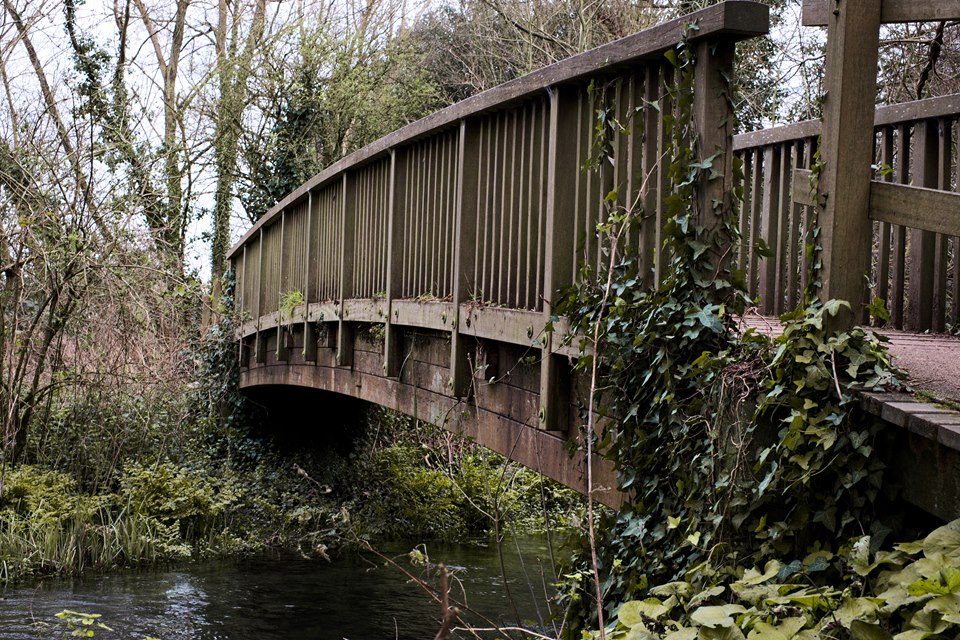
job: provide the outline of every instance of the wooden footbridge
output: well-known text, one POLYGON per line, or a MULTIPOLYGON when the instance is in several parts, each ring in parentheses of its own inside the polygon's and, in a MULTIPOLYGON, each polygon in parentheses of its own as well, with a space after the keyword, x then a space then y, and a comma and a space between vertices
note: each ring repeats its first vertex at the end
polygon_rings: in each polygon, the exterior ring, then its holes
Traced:
MULTIPOLYGON (((583 455, 569 457, 568 443, 586 388, 569 370, 574 350, 561 341, 563 320, 548 334, 555 292, 574 281, 581 263, 600 260, 594 228, 605 217, 604 198, 612 191, 647 211, 640 236, 649 286, 659 280, 666 261, 660 249, 668 182, 672 66, 664 56, 680 43, 685 29, 696 54, 694 113, 700 159, 714 156, 715 177, 700 184, 700 212, 736 185, 735 157, 742 161, 741 239, 730 253, 759 302, 756 317, 746 320, 776 329, 775 316, 797 305, 808 268, 804 246, 811 239, 813 206, 819 206, 825 296, 849 300, 859 315, 869 297, 880 297, 890 309, 894 352, 916 380, 941 398, 960 400, 960 341, 939 334, 960 321, 960 196, 954 192, 960 171, 954 132, 960 119, 960 95, 874 109, 880 22, 960 18, 960 1, 920 2, 905 0, 805 0, 804 23, 828 26, 825 119, 734 136, 730 88, 736 43, 768 33, 768 8, 756 2, 729 0, 545 68, 472 97, 407 126, 333 164, 283 199, 250 229, 230 253, 236 276, 242 387, 300 386, 363 399, 449 428, 569 486, 585 491, 583 455), (597 171, 584 171, 591 154, 598 100, 604 100, 622 122, 634 122, 614 143, 612 162, 597 171), (819 193, 811 193, 810 171, 819 173, 819 193), (761 257, 754 249, 763 242, 773 255, 761 257)), ((960 412, 909 397, 865 396, 864 407, 905 430, 903 460, 952 460, 960 446, 960 412)), ((922 505, 943 516, 957 512, 957 490, 949 500, 937 467, 927 464, 915 487, 937 486, 941 494, 917 498, 922 505)), ((594 465, 594 495, 608 504, 618 504, 611 468, 598 458, 594 465)))

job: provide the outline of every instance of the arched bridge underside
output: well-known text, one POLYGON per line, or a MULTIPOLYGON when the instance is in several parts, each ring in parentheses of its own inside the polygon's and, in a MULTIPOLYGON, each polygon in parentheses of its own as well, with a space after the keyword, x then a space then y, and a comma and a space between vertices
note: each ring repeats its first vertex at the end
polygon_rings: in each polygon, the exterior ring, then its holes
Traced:
MULTIPOLYGON (((470 349, 483 361, 465 399, 452 396, 450 383, 450 334, 442 331, 410 327, 397 330, 395 336, 402 359, 397 378, 384 376, 384 338, 380 324, 360 324, 353 339, 352 366, 337 366, 336 324, 327 337, 321 334, 314 361, 305 361, 303 348, 305 333, 302 325, 283 332, 286 345, 277 353, 276 331, 266 338, 263 363, 249 362, 242 370, 240 383, 242 389, 278 385, 305 387, 358 398, 449 429, 580 492, 586 492, 584 455, 582 451, 571 452, 567 433, 543 430, 538 427, 540 364, 536 359, 540 350, 491 341, 475 342, 479 349, 470 349)), ((610 463, 594 456, 595 499, 615 507, 620 503, 610 463)), ((571 422, 576 416, 577 407, 574 401, 567 404, 571 422)), ((569 391, 576 397, 584 398, 568 379, 569 391)), ((312 411, 322 416, 326 410, 319 404, 312 411)))

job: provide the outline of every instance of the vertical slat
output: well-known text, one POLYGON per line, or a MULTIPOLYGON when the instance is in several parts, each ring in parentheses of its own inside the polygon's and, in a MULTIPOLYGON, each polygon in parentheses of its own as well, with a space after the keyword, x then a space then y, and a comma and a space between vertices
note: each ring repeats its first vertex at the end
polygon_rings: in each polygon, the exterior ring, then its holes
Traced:
MULTIPOLYGON (((574 238, 572 219, 575 209, 573 184, 578 168, 574 151, 576 145, 565 132, 574 130, 577 111, 576 105, 577 97, 576 89, 553 86, 550 90, 547 171, 546 234, 544 291, 546 299, 544 303, 544 316, 547 321, 552 313, 556 293, 563 287, 572 283, 573 267, 567 256, 571 255, 574 238)), ((539 425, 544 430, 567 431, 569 400, 568 364, 552 353, 553 334, 544 336, 541 363, 539 425)))
MULTIPOLYGON (((673 131, 668 128, 666 120, 661 116, 657 119, 658 143, 657 156, 658 160, 656 174, 657 188, 656 225, 656 251, 655 284, 659 285, 665 275, 666 266, 668 262, 663 233, 666 222, 666 211, 665 200, 671 192, 667 168, 673 163, 672 140, 673 131)), ((674 75, 672 67, 662 65, 660 77, 660 103, 661 113, 672 113, 674 109, 673 100, 667 88, 672 85, 674 75)))
POLYGON ((660 164, 659 152, 660 113, 656 106, 660 98, 659 65, 652 64, 647 67, 644 85, 643 128, 642 183, 643 220, 641 224, 641 264, 642 282, 645 287, 651 287, 656 280, 657 257, 659 237, 657 209, 659 198, 659 190, 660 182, 657 176, 660 164))
POLYGON ((356 230, 356 201, 348 195, 354 192, 356 177, 350 172, 343 172, 341 184, 340 214, 341 218, 339 275, 340 279, 339 302, 339 319, 337 333, 337 342, 336 361, 338 366, 349 367, 353 365, 354 339, 354 330, 353 323, 343 319, 344 301, 352 297, 351 284, 353 280, 355 257, 352 252, 356 230))
POLYGON ((753 165, 753 152, 748 149, 743 152, 741 157, 743 170, 743 196, 740 209, 739 222, 739 229, 740 241, 738 247, 738 254, 737 263, 742 270, 749 284, 749 274, 750 232, 751 192, 753 165))
POLYGON ((262 365, 266 360, 266 337, 261 330, 261 326, 263 295, 265 289, 263 281, 264 277, 264 231, 262 226, 258 234, 257 283, 257 298, 256 313, 257 331, 255 337, 255 362, 262 365))
POLYGON ((303 267, 304 273, 304 301, 306 306, 303 329, 304 335, 304 341, 302 353, 305 362, 315 362, 317 358, 317 337, 314 323, 310 319, 310 307, 315 298, 312 275, 315 269, 314 262, 316 258, 314 243, 314 193, 311 189, 308 193, 306 233, 304 239, 306 244, 305 259, 303 267))
MULTIPOLYGON (((935 234, 931 232, 911 229, 909 233, 910 265, 908 320, 908 328, 915 331, 924 331, 932 328, 933 312, 933 294, 935 258, 935 234)), ((936 188, 938 180, 937 167, 939 152, 939 139, 936 121, 924 121, 916 125, 914 181, 917 186, 936 188)))
POLYGON ((387 377, 395 378, 399 376, 401 363, 399 343, 399 330, 393 323, 394 318, 392 306, 394 300, 402 295, 403 275, 402 264, 406 230, 403 224, 405 217, 407 160, 409 149, 392 149, 390 155, 387 215, 388 224, 386 238, 387 254, 386 258, 385 291, 386 319, 384 337, 384 372, 387 377))
MULTIPOLYGON (((873 295, 888 305, 891 250, 891 225, 887 222, 882 222, 877 225, 878 238, 877 242, 876 277, 873 295)), ((893 173, 892 168, 894 161, 894 133, 892 127, 883 127, 880 136, 880 165, 888 169, 882 179, 889 182, 893 180, 893 173)))
MULTIPOLYGON (((953 237, 952 242, 952 283, 951 292, 952 296, 951 313, 951 322, 955 330, 960 324, 960 237, 953 237)), ((956 189, 960 190, 960 134, 955 137, 956 148, 954 152, 956 159, 954 166, 956 189)), ((952 122, 957 123, 956 119, 952 122)))
MULTIPOLYGON (((786 310, 791 311, 797 306, 799 295, 798 277, 801 265, 800 254, 802 250, 803 241, 801 236, 803 215, 803 207, 796 202, 796 196, 793 192, 792 185, 792 170, 786 183, 791 193, 790 225, 789 229, 786 283, 786 310)), ((804 141, 797 141, 794 145, 794 151, 793 168, 804 168, 804 141)))
POLYGON ((792 174, 792 147, 789 142, 780 146, 780 165, 779 174, 780 182, 777 188, 779 196, 776 214, 778 218, 777 227, 778 232, 775 244, 770 245, 771 250, 775 252, 775 274, 773 286, 774 294, 773 312, 778 315, 783 314, 786 294, 785 289, 785 275, 788 268, 787 260, 789 235, 789 221, 792 174))
POLYGON ((751 184, 752 198, 750 214, 750 239, 747 258, 749 265, 748 273, 749 281, 749 286, 748 290, 751 296, 755 298, 759 296, 760 264, 757 251, 758 243, 763 237, 762 227, 764 171, 769 169, 769 165, 764 165, 764 150, 757 149, 753 152, 754 158, 751 184))
MULTIPOLYGON (((892 289, 890 309, 892 320, 895 328, 902 329, 905 324, 906 272, 906 228, 897 224, 893 227, 892 260, 892 289)), ((909 125, 900 125, 898 129, 896 157, 895 183, 903 184, 909 183, 911 160, 911 130, 909 125)))
POLYGON ((456 160, 456 176, 454 230, 454 268, 455 274, 452 295, 454 306, 454 321, 451 334, 451 374, 449 383, 451 390, 456 397, 467 397, 474 376, 471 358, 475 350, 468 349, 473 340, 460 331, 465 318, 461 316, 460 307, 469 300, 471 282, 467 279, 475 270, 476 253, 470 249, 477 242, 478 196, 480 188, 480 166, 481 130, 474 121, 461 120, 459 131, 456 160))
MULTIPOLYGON (((931 329, 936 332, 945 332, 947 319, 946 315, 948 283, 948 248, 949 241, 948 236, 941 234, 936 234, 934 243, 934 276, 932 298, 932 318, 931 329)), ((938 152, 936 178, 936 188, 940 190, 949 191, 951 187, 952 151, 952 129, 949 120, 941 119, 936 122, 938 133, 938 152)))
MULTIPOLYGON (((761 237, 769 250, 775 252, 779 244, 779 210, 781 175, 781 147, 771 146, 764 149, 764 171, 763 204, 761 219, 761 237)), ((761 312, 769 315, 776 311, 776 292, 777 266, 776 255, 763 257, 759 266, 760 273, 759 290, 761 312)))

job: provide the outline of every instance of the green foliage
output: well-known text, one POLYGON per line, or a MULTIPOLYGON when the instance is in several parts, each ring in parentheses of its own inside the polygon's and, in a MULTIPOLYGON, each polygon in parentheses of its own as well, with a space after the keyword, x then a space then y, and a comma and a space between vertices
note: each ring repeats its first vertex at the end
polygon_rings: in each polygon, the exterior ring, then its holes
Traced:
MULTIPOLYGON (((595 274, 586 266, 559 311, 569 316, 576 333, 585 337, 576 367, 586 375, 597 372, 596 402, 603 416, 603 429, 594 446, 611 460, 628 503, 602 526, 600 567, 606 608, 623 599, 644 601, 681 579, 710 594, 724 578, 770 560, 807 557, 814 550, 833 555, 850 536, 882 528, 873 511, 881 496, 882 466, 874 455, 879 431, 874 421, 858 409, 855 392, 898 386, 897 376, 880 339, 862 329, 834 332, 835 319, 847 303, 813 301, 782 317, 783 334, 775 338, 739 328, 737 318, 747 304, 742 275, 729 271, 722 260, 737 241, 734 191, 714 200, 710 211, 698 211, 697 194, 702 185, 718 178, 716 157, 700 158, 691 112, 693 101, 693 51, 683 45, 665 57, 676 69, 671 98, 676 110, 663 116, 672 135, 667 172, 671 187, 665 200, 664 253, 668 258, 660 284, 650 288, 649 259, 620 238, 630 237, 645 213, 620 204, 615 196, 607 200, 608 219, 596 229, 611 258, 611 272, 595 274)), ((564 598, 574 619, 587 619, 594 602, 588 561, 581 557, 568 575, 564 598)), ((610 121, 602 105, 597 115, 598 163, 605 163, 612 138, 625 126, 610 121)), ((701 627, 724 627, 735 609, 710 609, 701 627)), ((661 611, 658 603, 630 605, 624 615, 640 615, 639 610, 661 611)))
POLYGON ((61 621, 64 628, 64 637, 95 637, 97 630, 112 631, 111 628, 99 621, 102 616, 99 614, 78 612, 70 610, 64 610, 56 614, 56 618, 61 621))
POLYGON ((704 640, 717 638, 769 640, 822 638, 864 640, 921 640, 930 636, 949 637, 960 634, 960 520, 931 531, 924 539, 881 551, 869 535, 854 539, 836 554, 820 550, 787 565, 771 559, 761 568, 741 570, 724 576, 710 586, 683 580, 651 588, 646 599, 627 602, 620 606, 616 618, 608 630, 607 638, 699 638, 704 640))
POLYGON ((484 536, 496 531, 497 526, 509 526, 512 530, 528 532, 567 526, 568 516, 579 508, 581 500, 576 493, 506 460, 501 456, 452 437, 441 428, 400 418, 382 409, 374 413, 367 428, 374 440, 361 444, 344 481, 355 487, 350 501, 359 530, 365 534, 388 538, 442 539, 451 540, 484 536), (380 439, 390 443, 379 448, 380 439))

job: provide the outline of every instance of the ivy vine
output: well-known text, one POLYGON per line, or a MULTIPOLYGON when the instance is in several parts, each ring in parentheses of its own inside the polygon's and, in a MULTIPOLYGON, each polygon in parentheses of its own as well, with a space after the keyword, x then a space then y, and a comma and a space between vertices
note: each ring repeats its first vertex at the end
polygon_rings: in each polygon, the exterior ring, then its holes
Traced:
MULTIPOLYGON (((603 421, 593 444, 615 465, 619 490, 628 497, 620 512, 608 514, 600 529, 602 602, 597 603, 586 553, 569 573, 562 598, 573 620, 590 620, 599 604, 610 618, 618 603, 642 597, 680 579, 705 589, 742 575, 744 569, 776 560, 783 568, 815 551, 836 550, 854 536, 873 531, 878 541, 885 530, 875 512, 881 496, 883 467, 874 453, 880 433, 877 423, 860 410, 856 392, 899 387, 898 376, 880 337, 862 329, 832 331, 830 322, 848 303, 818 300, 816 283, 808 287, 802 307, 782 317, 783 333, 775 338, 741 326, 740 317, 750 304, 743 274, 728 268, 722 259, 739 240, 735 211, 743 188, 716 200, 710 225, 696 206, 699 185, 719 178, 716 157, 703 158, 693 120, 695 50, 684 42, 664 57, 675 70, 669 92, 673 110, 661 113, 669 139, 662 254, 668 258, 656 287, 642 286, 652 279, 636 242, 630 243, 647 213, 635 202, 623 203, 614 190, 606 200, 607 217, 596 232, 609 260, 608 273, 585 266, 557 310, 571 319, 572 335, 582 336, 576 368, 582 373, 597 372, 593 398, 603 421)), ((599 100, 595 164, 610 162, 611 139, 640 126, 641 118, 619 123, 599 100)), ((816 264, 817 234, 812 233, 807 253, 816 264)))

